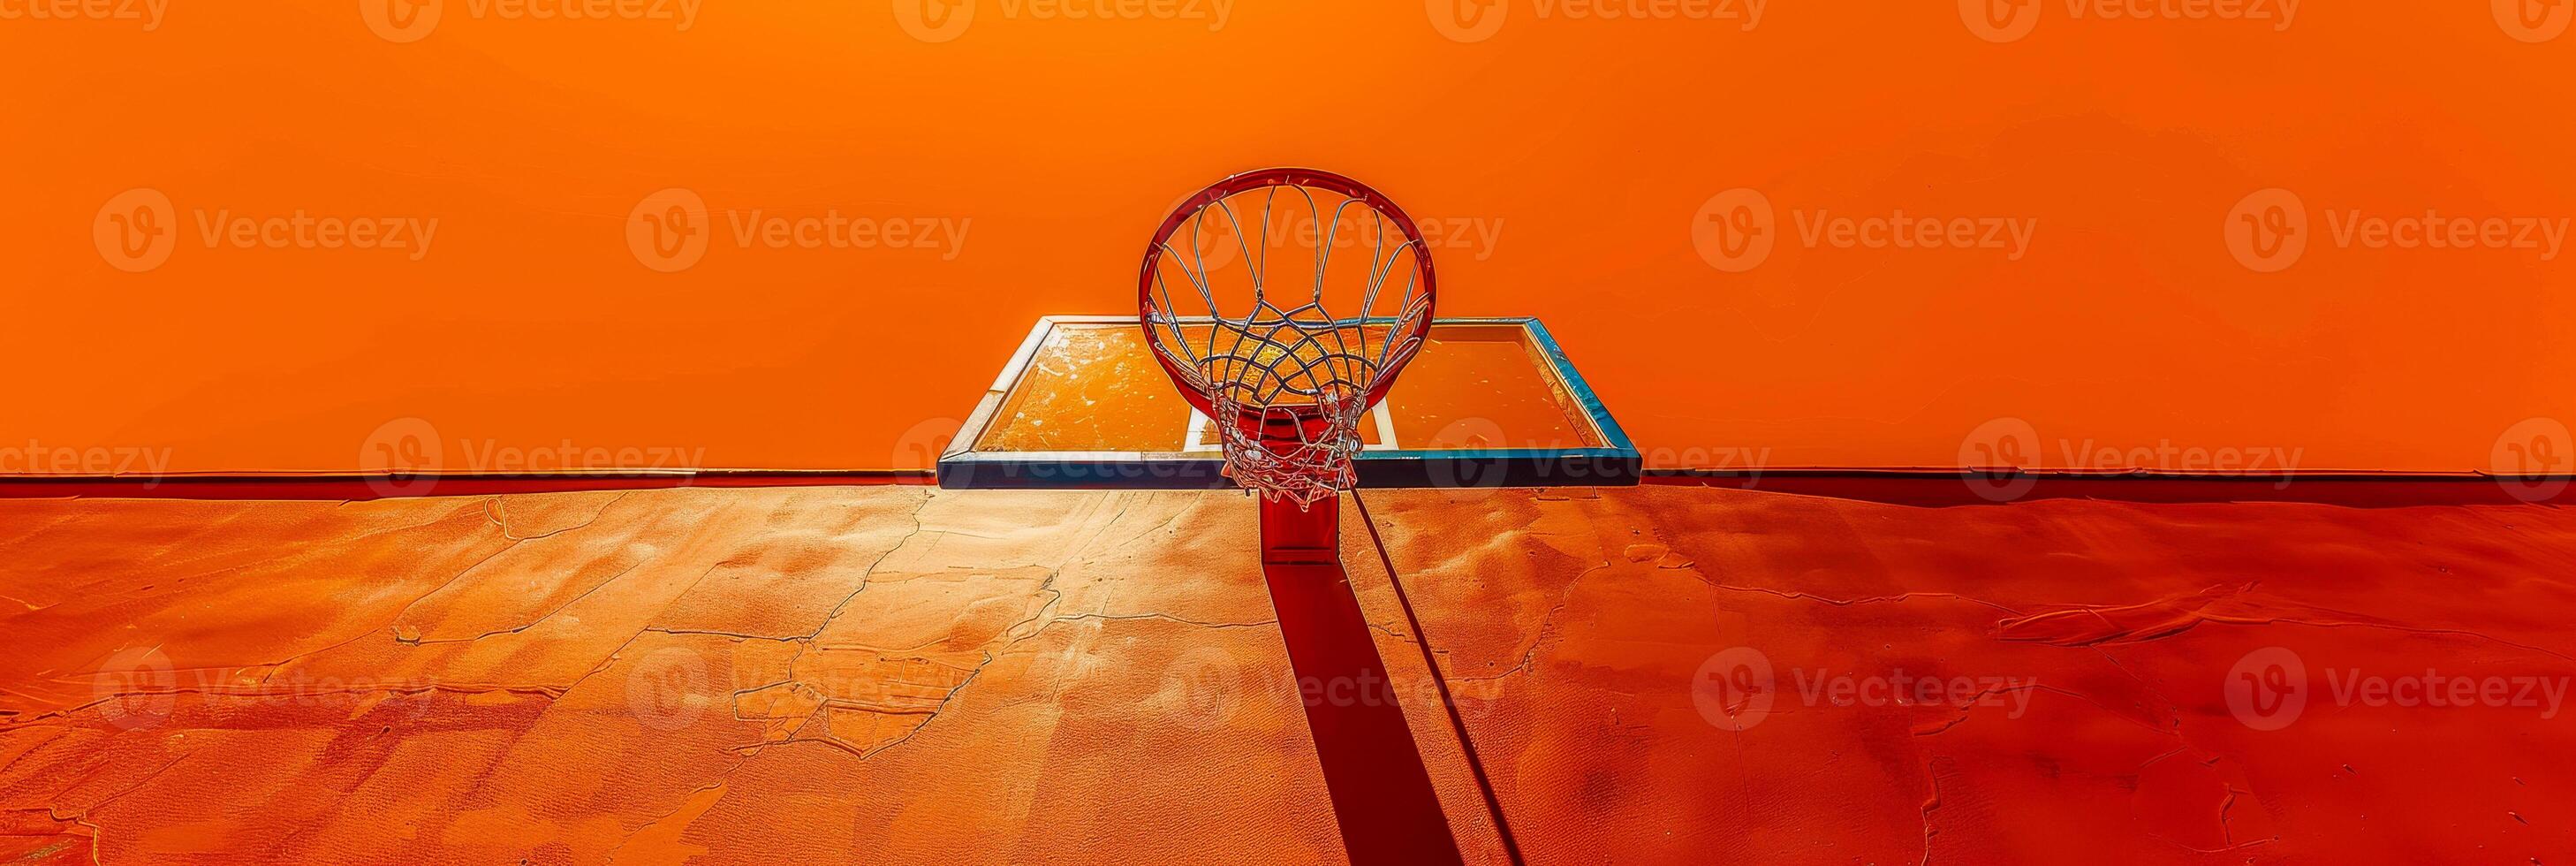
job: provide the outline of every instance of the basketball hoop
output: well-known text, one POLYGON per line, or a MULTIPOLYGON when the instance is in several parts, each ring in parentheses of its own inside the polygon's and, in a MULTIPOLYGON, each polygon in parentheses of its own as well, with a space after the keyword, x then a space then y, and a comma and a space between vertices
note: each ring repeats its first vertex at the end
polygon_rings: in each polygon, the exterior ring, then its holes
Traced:
MULTIPOLYGON (((1386 669, 1339 558, 1340 493, 1356 486, 1363 420, 1422 346, 1431 325, 1435 283, 1428 251, 1414 223, 1381 194, 1348 178, 1314 170, 1281 168, 1232 176, 1182 201, 1154 233, 1141 267, 1139 320, 1152 355, 1188 401, 1220 431, 1225 476, 1256 494, 1264 573, 1293 668, 1302 682, 1386 682, 1386 669)), ((1463 861, 1401 708, 1393 701, 1322 703, 1309 696, 1305 711, 1349 860, 1365 866, 1455 866, 1463 861)))
POLYGON ((1163 221, 1148 246, 1140 275, 1140 321, 1154 356, 1190 403, 1219 429, 1228 478, 1271 501, 1294 501, 1302 510, 1354 487, 1363 416, 1387 393, 1400 369, 1419 351, 1431 322, 1435 293, 1431 257, 1415 223, 1384 195, 1347 177, 1309 169, 1274 168, 1231 176, 1186 199, 1163 221))

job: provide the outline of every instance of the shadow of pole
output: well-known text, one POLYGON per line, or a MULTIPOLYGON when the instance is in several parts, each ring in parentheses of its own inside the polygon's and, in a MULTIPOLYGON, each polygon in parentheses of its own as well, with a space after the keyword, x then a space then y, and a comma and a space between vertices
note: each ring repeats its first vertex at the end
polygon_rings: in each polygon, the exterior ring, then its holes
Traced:
POLYGON ((1339 558, 1339 496, 1302 509, 1293 501, 1259 500, 1264 574, 1300 689, 1302 701, 1348 856, 1353 866, 1462 864, 1462 858, 1369 628, 1339 558))

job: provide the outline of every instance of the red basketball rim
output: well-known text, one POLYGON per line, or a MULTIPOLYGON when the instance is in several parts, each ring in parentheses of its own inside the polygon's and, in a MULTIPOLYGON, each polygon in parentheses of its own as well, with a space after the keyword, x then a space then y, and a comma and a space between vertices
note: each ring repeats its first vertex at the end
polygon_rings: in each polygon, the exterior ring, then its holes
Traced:
MULTIPOLYGON (((1335 173, 1305 168, 1269 168, 1232 175, 1189 197, 1164 220, 1149 241, 1140 272, 1140 324, 1154 359, 1162 366, 1191 405, 1210 418, 1217 414, 1212 394, 1190 384, 1195 375, 1177 365, 1147 313, 1159 309, 1153 298, 1161 251, 1179 227, 1208 206, 1239 193, 1273 187, 1294 186, 1325 190, 1359 201, 1391 220, 1415 250, 1416 276, 1423 293, 1423 311, 1412 327, 1414 337, 1426 336, 1437 302, 1431 253, 1415 222, 1386 195, 1360 182, 1335 173)), ((1389 339, 1402 346, 1377 373, 1364 397, 1363 408, 1378 404, 1420 345, 1419 340, 1402 340, 1390 332, 1389 339)), ((1244 406, 1241 413, 1251 421, 1264 411, 1264 407, 1244 406)))

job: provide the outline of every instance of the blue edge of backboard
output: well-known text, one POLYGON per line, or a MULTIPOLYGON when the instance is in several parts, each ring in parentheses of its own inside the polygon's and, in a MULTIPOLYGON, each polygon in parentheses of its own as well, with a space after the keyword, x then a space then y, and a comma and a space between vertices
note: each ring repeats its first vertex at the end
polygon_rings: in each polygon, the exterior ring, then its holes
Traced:
MULTIPOLYGON (((1524 327, 1559 380, 1601 435, 1604 447, 1582 448, 1366 451, 1355 461, 1361 488, 1469 488, 1638 485, 1643 471, 1640 453, 1546 328, 1535 317, 1439 318, 1434 324, 1509 325, 1524 327)), ((1117 316, 1052 316, 1041 319, 940 458, 936 474, 940 487, 954 489, 1234 489, 1233 481, 1223 476, 1221 458, 1147 452, 978 452, 972 448, 990 426, 1002 400, 1054 328, 1063 324, 1103 324, 1121 321, 1117 316)))

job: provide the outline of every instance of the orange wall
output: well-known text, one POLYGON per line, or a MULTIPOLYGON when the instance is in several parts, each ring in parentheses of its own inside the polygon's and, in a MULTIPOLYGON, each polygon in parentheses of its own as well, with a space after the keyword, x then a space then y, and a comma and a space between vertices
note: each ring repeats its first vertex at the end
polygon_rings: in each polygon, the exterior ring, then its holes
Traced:
POLYGON ((375 0, 165 1, 161 21, 30 19, 30 0, 0 0, 0 67, 8 73, 0 360, 21 373, 0 407, 0 448, 166 448, 170 469, 352 468, 383 425, 432 430, 449 468, 488 448, 670 448, 711 466, 921 466, 921 433, 963 415, 1037 315, 1126 311, 1144 236, 1175 198, 1231 171, 1282 163, 1329 167, 1382 187, 1419 216, 1464 220, 1495 240, 1440 250, 1445 313, 1541 315, 1658 463, 1955 464, 1972 431, 2000 417, 2030 423, 2048 465, 2076 445, 2272 449, 2308 468, 2468 468, 2494 465, 2500 436, 2526 417, 2575 418, 2570 250, 2385 248, 2333 236, 2340 214, 2541 217, 2576 215, 2575 34, 2523 42, 2483 4, 2300 4, 2292 21, 2104 19, 2049 0, 2028 32, 1972 28, 1950 3, 1765 3, 1761 20, 1601 20, 1553 1, 1509 0, 1486 39, 1413 2, 1227 2, 1225 19, 1072 20, 989 0, 951 42, 915 39, 916 2, 703 3, 691 21, 527 19, 482 0, 445 0, 434 26, 402 31, 375 0), (426 255, 385 249, 208 248, 197 215, 294 215, 436 218, 426 255), (743 249, 723 213, 968 220, 964 243, 939 249, 743 249), (1808 247, 1800 220, 1894 212, 2034 221, 2027 251, 1808 247), (690 189, 719 213, 704 257, 674 274, 647 269, 627 244, 628 216, 649 193, 690 189), (2272 186, 2292 190, 2309 218, 2307 249, 2275 274, 2240 264, 2222 233, 2240 199, 2272 186), (1768 198, 1777 247, 1750 270, 1722 271, 1701 255, 1703 204, 1739 186, 1768 198), (167 261, 129 273, 98 243, 103 204, 137 186, 167 195, 177 224, 167 261))

